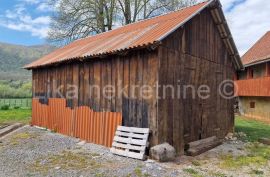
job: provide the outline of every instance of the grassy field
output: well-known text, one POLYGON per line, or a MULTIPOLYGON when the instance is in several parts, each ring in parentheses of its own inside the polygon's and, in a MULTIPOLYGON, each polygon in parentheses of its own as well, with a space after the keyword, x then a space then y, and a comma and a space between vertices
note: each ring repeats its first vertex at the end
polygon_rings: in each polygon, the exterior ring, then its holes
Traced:
POLYGON ((32 101, 30 97, 30 99, 28 98, 24 98, 26 99, 0 99, 0 107, 4 106, 5 105, 9 105, 11 107, 29 108, 31 108, 32 101))
POLYGON ((248 136, 244 139, 247 141, 255 142, 258 141, 259 138, 270 138, 270 125, 260 122, 253 120, 248 120, 242 117, 237 116, 236 119, 235 126, 236 132, 243 132, 248 136))
POLYGON ((25 124, 29 123, 31 115, 31 109, 10 109, 8 110, 0 110, 0 124, 4 124, 17 122, 25 124))

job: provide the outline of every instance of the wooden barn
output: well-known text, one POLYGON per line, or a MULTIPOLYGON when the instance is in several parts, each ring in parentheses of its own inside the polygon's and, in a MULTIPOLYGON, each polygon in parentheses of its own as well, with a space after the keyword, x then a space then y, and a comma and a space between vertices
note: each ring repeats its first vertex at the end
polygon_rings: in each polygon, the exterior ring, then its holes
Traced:
POLYGON ((254 119, 270 123, 270 109, 269 111, 270 103, 270 31, 269 31, 249 49, 246 53, 242 58, 243 63, 246 69, 242 71, 238 71, 236 85, 238 86, 237 93, 239 97, 239 105, 240 113, 245 116, 254 119))
POLYGON ((216 92, 218 87, 223 80, 233 79, 236 70, 241 69, 242 64, 224 16, 220 2, 216 0, 211 0, 164 15, 141 21, 115 29, 111 31, 81 39, 61 48, 26 66, 33 74, 33 109, 32 124, 49 128, 58 132, 110 147, 112 142, 115 129, 118 125, 147 128, 151 129, 150 142, 151 146, 166 142, 174 146, 181 155, 184 151, 184 144, 216 135, 222 139, 229 132, 233 131, 234 123, 233 100, 224 98, 216 92), (180 84, 185 85, 193 85, 196 89, 203 85, 208 85, 211 90, 210 97, 206 99, 194 97, 192 90, 179 97, 172 97, 171 85, 175 90, 180 84), (134 86, 145 87, 147 97, 143 96, 134 86), (105 96, 102 91, 107 90, 105 96), (107 87, 112 85, 115 89, 107 87))

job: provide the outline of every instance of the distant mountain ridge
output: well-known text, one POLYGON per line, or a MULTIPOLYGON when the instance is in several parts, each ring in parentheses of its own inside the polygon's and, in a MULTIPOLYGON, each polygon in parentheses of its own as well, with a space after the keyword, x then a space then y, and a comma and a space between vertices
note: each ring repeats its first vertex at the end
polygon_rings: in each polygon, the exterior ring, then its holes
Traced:
POLYGON ((9 44, 0 42, 0 80, 30 80, 31 78, 31 72, 26 70, 22 69, 23 66, 30 63, 35 60, 36 60, 49 53, 56 49, 56 47, 49 45, 40 45, 28 46, 9 44))

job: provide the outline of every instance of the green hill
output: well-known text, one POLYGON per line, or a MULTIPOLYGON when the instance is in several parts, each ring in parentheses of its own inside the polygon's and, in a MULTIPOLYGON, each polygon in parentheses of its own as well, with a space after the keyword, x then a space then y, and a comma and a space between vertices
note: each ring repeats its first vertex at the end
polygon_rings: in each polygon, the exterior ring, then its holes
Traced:
POLYGON ((31 78, 31 72, 26 70, 22 69, 23 66, 30 63, 35 60, 49 53, 55 49, 55 47, 49 45, 29 46, 14 45, 12 44, 0 43, 0 80, 19 80, 23 81, 32 79, 31 78))

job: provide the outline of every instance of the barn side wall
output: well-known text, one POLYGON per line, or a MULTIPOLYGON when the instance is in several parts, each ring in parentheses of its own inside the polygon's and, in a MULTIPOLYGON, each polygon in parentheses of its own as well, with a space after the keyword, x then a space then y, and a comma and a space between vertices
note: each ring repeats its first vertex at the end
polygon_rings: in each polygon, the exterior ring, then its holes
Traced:
MULTIPOLYGON (((162 45, 159 50, 159 81, 160 85, 174 85, 174 87, 181 86, 181 91, 185 91, 182 86, 186 86, 190 85, 194 86, 196 91, 202 85, 206 85, 210 87, 210 97, 207 99, 201 99, 197 95, 193 99, 193 92, 187 89, 186 96, 181 94, 180 98, 172 99, 169 95, 164 99, 159 100, 158 105, 158 116, 159 138, 160 143, 164 142, 168 142, 178 149, 178 152, 183 152, 184 143, 186 143, 215 135, 223 138, 228 132, 233 130, 234 124, 233 99, 224 99, 218 92, 219 84, 223 81, 229 79, 233 80, 234 70, 232 61, 227 52, 227 50, 221 38, 217 28, 208 9, 206 9, 194 18, 163 41, 162 45)), ((159 90, 159 97, 162 97, 163 92, 159 90)), ((166 93, 171 92, 167 90, 166 93)))
MULTIPOLYGON (((157 51, 146 50, 132 51, 123 56, 113 56, 102 59, 91 59, 87 62, 73 63, 33 70, 33 91, 34 97, 40 97, 44 99, 40 99, 43 104, 48 104, 48 98, 65 98, 67 106, 73 109, 82 106, 88 106, 93 110, 97 112, 113 112, 122 113, 123 119, 123 125, 127 126, 142 127, 144 128, 149 127, 152 131, 153 135, 157 135, 157 108, 156 89, 151 90, 150 96, 142 97, 138 88, 144 85, 153 87, 154 89, 157 83, 158 69, 157 51), (111 87, 104 88, 109 85, 114 87, 115 91, 111 90, 111 87), (73 99, 74 94, 77 88, 77 95, 73 99), (113 94, 112 92, 115 92, 114 97, 110 98, 113 94)), ((153 145, 157 143, 157 136, 151 136, 151 144, 153 145)))
POLYGON ((270 109, 269 111, 270 105, 270 97, 239 97, 239 104, 241 112, 241 114, 242 114, 247 117, 250 118, 268 123, 270 123, 270 109), (254 107, 255 108, 251 108, 251 105, 250 105, 253 101, 254 107))

